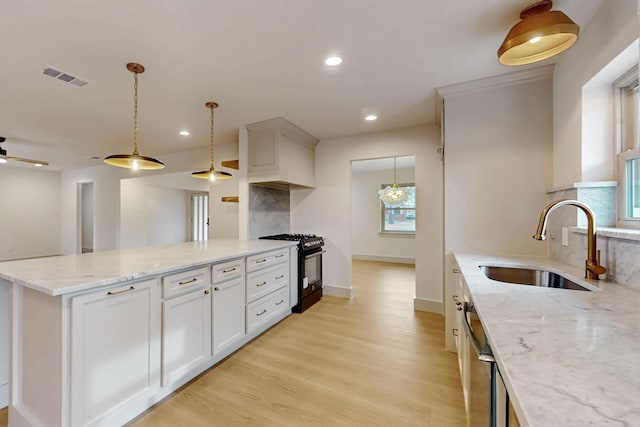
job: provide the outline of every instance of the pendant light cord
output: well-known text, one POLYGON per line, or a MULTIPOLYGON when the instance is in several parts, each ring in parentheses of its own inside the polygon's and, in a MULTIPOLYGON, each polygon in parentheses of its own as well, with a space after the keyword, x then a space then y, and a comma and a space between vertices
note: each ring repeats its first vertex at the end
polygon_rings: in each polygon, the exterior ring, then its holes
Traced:
POLYGON ((215 169, 214 168, 214 108, 213 106, 209 109, 211 110, 210 129, 210 133, 211 153, 211 170, 215 169))
POLYGON ((396 173, 396 162, 397 158, 395 156, 394 159, 394 185, 392 186, 396 187, 397 186, 396 173))
POLYGON ((139 155, 138 150, 137 138, 138 130, 138 73, 134 71, 134 136, 134 150, 133 155, 139 155))

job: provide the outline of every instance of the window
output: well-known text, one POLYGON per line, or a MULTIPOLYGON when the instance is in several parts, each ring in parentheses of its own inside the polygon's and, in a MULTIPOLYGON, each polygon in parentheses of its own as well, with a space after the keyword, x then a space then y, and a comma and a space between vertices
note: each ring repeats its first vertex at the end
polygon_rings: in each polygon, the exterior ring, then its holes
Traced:
POLYGON ((617 135, 618 178, 619 184, 618 202, 619 210, 619 221, 622 225, 637 228, 640 217, 640 100, 638 80, 638 67, 633 67, 614 83, 616 105, 617 135))
MULTIPOLYGON (((407 192, 407 198, 400 206, 390 207, 385 206, 384 202, 380 201, 381 213, 381 233, 411 234, 415 234, 416 207, 415 198, 415 183, 409 183, 407 184, 396 184, 400 187, 404 188, 407 192)), ((393 184, 384 184, 380 187, 383 189, 393 184)))

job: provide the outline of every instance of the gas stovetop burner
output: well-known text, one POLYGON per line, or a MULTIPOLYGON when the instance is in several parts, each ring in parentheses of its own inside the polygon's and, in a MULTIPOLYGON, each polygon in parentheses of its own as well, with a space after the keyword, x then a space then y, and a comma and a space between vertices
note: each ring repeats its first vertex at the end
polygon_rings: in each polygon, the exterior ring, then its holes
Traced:
POLYGON ((282 234, 267 236, 260 237, 260 239, 279 240, 296 241, 304 249, 308 249, 313 248, 320 247, 324 245, 324 240, 321 236, 317 236, 314 234, 299 234, 282 234))

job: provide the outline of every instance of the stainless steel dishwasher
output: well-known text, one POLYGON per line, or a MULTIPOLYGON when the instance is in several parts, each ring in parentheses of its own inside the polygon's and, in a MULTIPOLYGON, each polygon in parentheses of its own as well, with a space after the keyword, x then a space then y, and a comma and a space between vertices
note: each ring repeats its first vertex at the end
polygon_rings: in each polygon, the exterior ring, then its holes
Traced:
POLYGON ((501 376, 479 318, 472 302, 463 302, 463 308, 462 312, 464 319, 462 323, 465 331, 465 337, 474 351, 469 358, 469 374, 470 378, 469 395, 469 416, 467 422, 468 427, 519 427, 520 425, 516 417, 501 376))
POLYGON ((464 321, 462 322, 466 338, 473 349, 473 353, 469 355, 469 374, 470 378, 469 397, 469 418, 467 424, 472 427, 496 427, 496 379, 497 371, 494 357, 488 344, 482 325, 472 302, 463 302, 463 313, 464 321))

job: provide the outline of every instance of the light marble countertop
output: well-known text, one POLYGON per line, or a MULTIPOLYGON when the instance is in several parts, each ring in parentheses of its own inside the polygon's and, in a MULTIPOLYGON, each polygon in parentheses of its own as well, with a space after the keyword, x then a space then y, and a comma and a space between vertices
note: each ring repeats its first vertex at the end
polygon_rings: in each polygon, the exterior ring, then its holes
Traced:
POLYGON ((583 270, 542 258, 497 257, 462 254, 454 254, 461 272, 464 276, 499 368, 519 419, 523 427, 576 426, 640 426, 640 292, 614 283, 581 279, 583 270), (507 284, 488 279, 477 266, 484 264, 529 267, 544 267, 548 270, 566 274, 577 282, 585 282, 598 287, 599 291, 590 292, 507 284))
POLYGON ((108 251, 92 253, 0 262, 0 277, 17 284, 54 296, 97 288, 177 270, 200 266, 215 262, 220 262, 265 251, 294 246, 297 242, 266 240, 249 240, 216 239, 206 241, 108 251))

